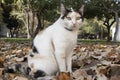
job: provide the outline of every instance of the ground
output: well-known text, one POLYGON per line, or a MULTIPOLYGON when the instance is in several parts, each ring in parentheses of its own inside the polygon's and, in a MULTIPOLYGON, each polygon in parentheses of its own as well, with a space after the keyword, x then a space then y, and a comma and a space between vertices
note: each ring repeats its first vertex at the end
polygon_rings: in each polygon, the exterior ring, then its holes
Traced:
MULTIPOLYGON (((73 75, 72 75, 74 80, 120 80, 120 44, 118 43, 108 43, 100 41, 99 42, 94 40, 93 42, 89 41, 82 40, 84 41, 79 41, 74 50, 74 54, 72 58, 73 64, 72 63, 73 69, 73 75)), ((24 73, 24 67, 28 66, 27 65, 27 61, 26 56, 29 52, 31 44, 31 41, 29 40, 20 39, 16 40, 16 39, 11 40, 5 39, 1 39, 0 42, 0 80, 30 80, 28 76, 24 73), (18 67, 17 69, 13 67, 15 66, 13 65, 17 65, 18 67), (14 68, 14 70, 10 69, 13 68, 14 68), (9 69, 9 71, 6 70, 9 69), (23 68, 20 68, 21 67, 23 68)))

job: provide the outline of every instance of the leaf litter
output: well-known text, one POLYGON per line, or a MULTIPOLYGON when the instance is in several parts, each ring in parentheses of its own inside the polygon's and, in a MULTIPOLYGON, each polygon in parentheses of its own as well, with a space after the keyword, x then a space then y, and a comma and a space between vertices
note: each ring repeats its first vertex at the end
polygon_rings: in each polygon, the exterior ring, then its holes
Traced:
MULTIPOLYGON (((108 44, 85 44, 84 43, 76 45, 75 50, 74 48, 74 53, 72 57, 72 66, 73 72, 72 74, 73 80, 120 80, 120 45, 118 44, 106 45, 108 44)), ((27 65, 27 61, 26 56, 29 52, 30 48, 30 44, 29 42, 19 43, 15 42, 9 43, 11 42, 0 41, 0 80, 30 80, 32 79, 23 72, 25 72, 25 68, 27 65), (17 66, 17 68, 14 67, 17 66)))

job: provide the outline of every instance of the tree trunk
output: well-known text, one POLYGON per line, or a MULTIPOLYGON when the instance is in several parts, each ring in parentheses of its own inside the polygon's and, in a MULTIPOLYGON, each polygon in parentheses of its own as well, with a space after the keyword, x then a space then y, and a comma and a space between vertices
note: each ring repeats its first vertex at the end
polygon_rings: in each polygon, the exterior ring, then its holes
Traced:
POLYGON ((103 30, 105 30, 101 27, 100 39, 101 41, 103 38, 103 30))
POLYGON ((16 38, 16 31, 17 31, 14 27, 13 29, 13 37, 16 38))
POLYGON ((110 19, 111 20, 109 17, 106 17, 106 21, 105 19, 104 24, 107 28, 107 41, 110 41, 110 29, 113 24, 114 24, 115 20, 115 17, 114 19, 111 23, 110 19))
POLYGON ((30 12, 26 11, 26 18, 27 16, 26 20, 26 24, 27 32, 27 37, 28 39, 31 38, 30 32, 29 19, 29 13, 30 12))
POLYGON ((14 36, 12 29, 10 31, 10 37, 13 38, 14 36))
POLYGON ((114 37, 114 41, 120 41, 120 32, 119 19, 118 12, 115 12, 116 23, 116 27, 114 37))
POLYGON ((32 18, 31 22, 32 20, 31 24, 32 22, 31 27, 31 34, 32 32, 31 36, 33 37, 34 29, 35 25, 34 27, 35 16, 35 12, 33 10, 32 13, 32 18))
POLYGON ((43 29, 43 27, 41 21, 41 13, 39 12, 38 11, 37 16, 38 24, 33 36, 33 39, 41 29, 42 31, 43 29))
POLYGON ((107 34, 107 41, 110 41, 110 26, 107 26, 108 33, 107 34))

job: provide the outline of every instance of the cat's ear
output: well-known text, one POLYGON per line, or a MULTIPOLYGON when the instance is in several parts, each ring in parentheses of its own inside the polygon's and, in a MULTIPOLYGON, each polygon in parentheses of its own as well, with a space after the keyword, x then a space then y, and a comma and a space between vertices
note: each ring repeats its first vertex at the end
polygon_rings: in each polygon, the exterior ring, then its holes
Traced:
POLYGON ((62 15, 66 14, 66 10, 67 11, 65 6, 63 6, 65 5, 61 3, 61 15, 62 15))
POLYGON ((78 12, 82 14, 83 16, 84 9, 84 5, 83 5, 79 8, 78 12))

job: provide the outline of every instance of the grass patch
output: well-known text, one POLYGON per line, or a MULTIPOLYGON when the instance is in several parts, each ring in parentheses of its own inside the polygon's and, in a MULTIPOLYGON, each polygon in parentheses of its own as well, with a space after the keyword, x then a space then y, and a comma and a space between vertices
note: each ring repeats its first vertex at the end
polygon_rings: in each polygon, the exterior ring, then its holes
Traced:
POLYGON ((84 39, 78 39, 78 44, 82 44, 80 43, 87 44, 111 44, 109 45, 116 44, 120 44, 120 42, 109 41, 109 42, 106 40, 105 40, 93 39, 95 40, 87 39, 82 40, 84 39))
MULTIPOLYGON (((108 45, 116 44, 120 44, 120 42, 115 42, 111 41, 109 42, 105 40, 100 40, 96 39, 98 40, 94 39, 95 40, 87 39, 78 39, 78 44, 110 44, 108 45)), ((33 39, 21 38, 0 38, 0 41, 9 42, 14 43, 15 42, 19 43, 30 42, 31 44, 32 40, 33 39)))
POLYGON ((0 41, 11 42, 19 42, 17 43, 22 42, 31 42, 32 40, 33 39, 21 38, 1 38, 0 41))

